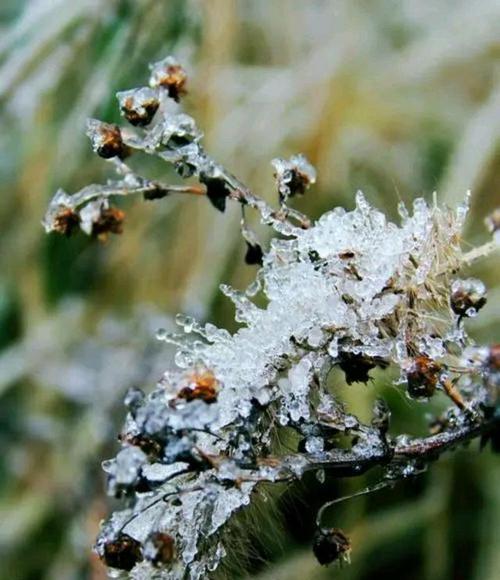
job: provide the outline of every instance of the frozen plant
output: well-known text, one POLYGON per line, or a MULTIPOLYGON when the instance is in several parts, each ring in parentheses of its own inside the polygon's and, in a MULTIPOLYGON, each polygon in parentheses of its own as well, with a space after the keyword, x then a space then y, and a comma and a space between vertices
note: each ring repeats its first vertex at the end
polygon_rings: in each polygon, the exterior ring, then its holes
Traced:
MULTIPOLYGON (((233 334, 183 315, 177 317, 180 333, 158 330, 158 340, 176 344, 176 368, 168 369, 150 395, 135 387, 125 397, 128 413, 120 438, 123 447, 114 459, 104 462, 110 495, 123 499, 124 508, 104 523, 94 549, 111 569, 134 578, 205 578, 216 569, 226 553, 227 526, 239 511, 251 503, 262 484, 297 481, 308 471, 355 477, 378 465, 384 471, 379 487, 418 473, 447 450, 478 437, 500 449, 498 395, 500 380, 500 346, 475 346, 463 324, 486 303, 486 290, 481 281, 462 277, 461 272, 470 262, 494 249, 494 242, 464 254, 460 240, 467 212, 467 203, 453 210, 417 198, 411 211, 399 206, 400 224, 391 223, 358 192, 354 211, 336 207, 314 223, 288 205, 289 198, 306 192, 316 179, 315 170, 302 155, 273 161, 280 206, 274 209, 208 155, 201 144, 202 134, 192 117, 179 112, 177 102, 185 91, 186 73, 172 57, 151 66, 150 86, 117 94, 122 114, 136 129, 124 129, 91 119, 87 131, 96 153, 112 162, 119 178, 104 185, 91 185, 72 195, 58 190, 44 218, 45 230, 70 235, 77 229, 100 238, 121 232, 124 213, 110 204, 113 198, 139 193, 151 201, 178 192, 205 196, 221 212, 230 200, 242 204, 242 233, 247 245, 246 262, 260 265, 255 281, 243 292, 222 284, 221 291, 234 302, 240 329, 233 334), (328 380, 334 366, 344 371, 346 383, 368 382, 372 369, 399 369, 398 385, 411 398, 425 401, 441 393, 450 399, 449 409, 433 421, 427 437, 389 434, 390 411, 385 401, 377 400, 370 423, 350 413, 328 380), (127 165, 127 158, 139 150, 171 163, 182 178, 196 177, 198 184, 169 185, 140 176, 127 165), (246 206, 256 209, 263 223, 272 227, 277 235, 265 251, 245 222, 246 206), (285 429, 295 435, 295 448, 284 453, 276 448, 276 434, 285 429), (259 294, 264 307, 257 306, 252 299, 259 294)), ((322 527, 320 512, 313 551, 322 565, 349 558, 350 541, 340 529, 322 527)))

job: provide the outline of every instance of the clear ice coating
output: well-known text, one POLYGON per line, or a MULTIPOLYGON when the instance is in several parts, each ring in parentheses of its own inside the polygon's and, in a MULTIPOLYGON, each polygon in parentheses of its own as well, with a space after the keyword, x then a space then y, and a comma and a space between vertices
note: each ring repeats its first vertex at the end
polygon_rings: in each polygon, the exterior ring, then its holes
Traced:
MULTIPOLYGON (((143 543, 152 531, 167 533, 175 540, 177 558, 165 564, 165 578, 204 578, 224 555, 224 525, 250 501, 250 494, 258 481, 275 481, 284 477, 300 477, 309 464, 301 455, 292 456, 280 462, 256 461, 256 449, 264 457, 271 452, 269 428, 261 409, 273 408, 278 422, 303 432, 303 451, 311 457, 332 456, 325 449, 325 439, 317 429, 318 420, 340 432, 358 432, 358 439, 350 452, 362 462, 385 449, 377 431, 366 431, 354 416, 346 414, 335 398, 325 391, 324 378, 331 368, 355 357, 381 366, 393 363, 403 368, 409 358, 408 329, 419 339, 417 345, 423 354, 437 358, 446 355, 446 344, 453 341, 456 316, 450 307, 452 276, 462 258, 459 242, 464 209, 455 212, 415 200, 412 213, 401 207, 402 224, 391 223, 358 192, 354 211, 335 208, 306 230, 294 228, 288 239, 273 240, 257 276, 265 306, 258 306, 250 299, 257 291, 240 292, 224 284, 221 289, 234 303, 241 328, 232 334, 211 324, 202 325, 184 314, 176 317, 180 335, 158 330, 158 339, 176 344, 178 368, 167 371, 157 387, 146 399, 135 393, 122 437, 126 449, 105 466, 110 493, 126 492, 140 479, 149 481, 151 491, 137 495, 131 522, 121 529, 143 543), (436 302, 443 306, 439 320, 435 315, 436 302), (319 390, 319 405, 312 394, 319 390), (162 473, 162 467, 175 467, 162 473)), ((131 577, 138 577, 150 564, 140 561, 131 577)), ((103 542, 109 529, 104 527, 99 541, 103 542)), ((481 291, 477 284, 472 286, 476 293, 481 291)))
MULTIPOLYGON (((59 189, 50 204, 43 222, 45 229, 68 235, 77 228, 91 235, 118 213, 109 206, 110 197, 140 194, 151 200, 165 197, 173 188, 138 175, 126 161, 137 150, 172 164, 180 178, 197 177, 204 188, 191 188, 189 193, 203 193, 222 212, 228 198, 257 211, 263 224, 270 226, 280 235, 259 258, 261 265, 255 280, 243 291, 222 284, 221 290, 234 304, 239 329, 232 334, 209 323, 203 324, 184 314, 176 316, 177 332, 159 328, 157 339, 176 345, 175 367, 165 371, 155 389, 147 395, 137 388, 129 389, 125 401, 128 413, 120 438, 123 447, 116 457, 103 463, 109 495, 126 499, 127 508, 116 512, 103 524, 95 549, 117 577, 126 571, 131 578, 204 579, 217 568, 227 551, 225 527, 237 512, 249 504, 259 482, 290 481, 313 469, 324 482, 325 470, 358 476, 377 461, 387 463, 387 450, 411 444, 411 437, 392 439, 387 435, 390 412, 379 405, 368 425, 347 411, 335 392, 327 390, 328 373, 337 365, 344 373, 347 383, 369 381, 371 370, 392 365, 401 370, 399 384, 423 398, 443 389, 461 407, 447 412, 446 424, 459 428, 476 410, 463 411, 472 398, 490 406, 500 382, 500 353, 471 348, 462 319, 475 315, 486 300, 486 290, 479 280, 455 278, 466 260, 459 243, 468 206, 466 202, 454 211, 416 198, 411 209, 399 205, 400 224, 392 223, 358 192, 352 212, 338 206, 314 223, 287 204, 288 198, 304 193, 316 179, 316 171, 303 155, 272 160, 280 204, 277 210, 259 198, 207 154, 201 145, 202 133, 193 118, 179 111, 178 102, 185 91, 186 73, 172 56, 152 64, 149 86, 117 94, 122 115, 134 128, 124 129, 91 118, 86 129, 95 153, 111 161, 120 179, 101 185, 89 185, 71 196, 59 189), (276 450, 273 434, 282 426, 294 431, 299 441, 291 453, 276 450), (445 368, 449 356, 466 371, 452 384, 453 367, 445 368), (335 437, 352 436, 347 450, 335 437), (479 395, 472 375, 484 377, 479 395)), ((404 457, 396 466, 390 461, 385 475, 388 479, 411 476, 419 471, 418 461, 404 457)), ((243 238, 253 245, 257 241, 243 222, 243 238)), ((488 221, 490 232, 498 234, 498 215, 488 221)))

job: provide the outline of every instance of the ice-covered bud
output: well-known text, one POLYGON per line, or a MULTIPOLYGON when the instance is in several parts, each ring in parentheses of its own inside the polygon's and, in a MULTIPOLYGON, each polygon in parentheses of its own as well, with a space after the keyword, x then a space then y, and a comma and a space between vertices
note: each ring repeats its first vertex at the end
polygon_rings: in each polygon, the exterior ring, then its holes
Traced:
POLYGON ((254 232, 246 226, 244 220, 242 220, 242 227, 241 232, 247 246, 245 257, 245 263, 249 265, 258 265, 262 266, 263 262, 263 258, 264 254, 261 245, 260 245, 254 232))
POLYGON ((218 395, 219 385, 217 380, 211 371, 208 370, 194 373, 189 377, 189 381, 186 386, 182 387, 178 394, 178 397, 187 401, 201 400, 208 404, 215 403, 218 395))
POLYGON ((484 306, 486 302, 486 289, 484 283, 478 279, 471 278, 455 280, 451 286, 450 305, 454 313, 460 316, 474 316, 480 308, 484 306))
POLYGON ((427 398, 433 395, 437 386, 442 368, 441 365, 426 355, 419 355, 412 360, 406 371, 406 375, 408 387, 408 394, 414 398, 427 398))
POLYGON ((173 56, 167 56, 166 58, 151 65, 150 87, 161 87, 167 90, 169 96, 177 102, 186 92, 185 86, 187 79, 187 75, 185 70, 173 56))
POLYGON ((59 233, 68 237, 72 235, 74 231, 78 229, 80 224, 80 218, 77 212, 76 212, 71 208, 66 208, 62 207, 59 212, 54 215, 52 225, 52 231, 59 233))
POLYGON ((145 542, 143 552, 144 558, 150 562, 156 567, 162 567, 172 562, 175 557, 175 542, 172 536, 163 532, 153 532, 145 542))
POLYGON ((103 469, 107 474, 107 483, 108 493, 115 497, 120 497, 128 494, 136 490, 138 485, 141 481, 142 475, 142 467, 147 463, 147 456, 141 450, 136 447, 126 447, 119 452, 115 459, 103 462, 103 469))
POLYGON ((186 114, 176 114, 174 115, 168 115, 161 125, 162 134, 161 139, 161 143, 165 146, 171 149, 177 149, 188 145, 201 139, 202 135, 197 126, 193 118, 186 114))
POLYGON ((274 173, 281 201, 285 202, 287 198, 299 194, 304 194, 307 189, 316 182, 316 171, 303 154, 293 156, 288 160, 280 158, 273 159, 271 163, 274 167, 275 173, 274 173))
POLYGON ((496 208, 490 215, 486 217, 485 222, 487 228, 497 242, 500 242, 500 208, 496 208))
POLYGON ((129 153, 128 147, 123 142, 120 129, 117 125, 105 123, 95 119, 87 119, 86 133, 91 141, 93 151, 103 158, 109 159, 114 157, 125 158, 129 153))
POLYGON ((87 234, 96 237, 101 241, 106 241, 110 233, 119 234, 123 233, 123 222, 126 214, 121 210, 114 207, 110 207, 106 199, 101 198, 88 203, 80 212, 80 228, 87 234))
POLYGON ((321 565, 327 565, 337 561, 342 562, 350 562, 351 544, 349 539, 341 529, 337 528, 320 528, 316 533, 313 542, 313 551, 316 558, 321 565))
POLYGON ((120 533, 115 539, 104 542, 97 546, 97 552, 105 564, 110 567, 122 570, 130 571, 137 563, 142 561, 143 557, 140 543, 132 537, 124 533, 120 533))
POLYGON ((117 93, 117 97, 122 115, 134 126, 146 126, 150 124, 160 105, 157 92, 153 89, 144 86, 143 88, 130 90, 117 93))

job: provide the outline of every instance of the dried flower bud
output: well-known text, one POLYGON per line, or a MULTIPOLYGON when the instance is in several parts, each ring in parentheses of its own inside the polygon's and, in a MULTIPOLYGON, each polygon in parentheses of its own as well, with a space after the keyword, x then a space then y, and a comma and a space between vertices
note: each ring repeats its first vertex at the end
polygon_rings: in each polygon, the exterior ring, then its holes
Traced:
POLYGON ((117 98, 123 115, 133 126, 146 126, 150 124, 159 107, 159 100, 156 91, 146 87, 132 90, 117 93, 117 98))
POLYGON ((187 75, 185 70, 174 57, 169 56, 151 66, 150 87, 162 87, 167 89, 169 96, 177 102, 181 99, 179 98, 186 93, 185 87, 187 79, 187 75))
POLYGON ((317 530, 313 542, 313 551, 316 558, 321 565, 327 565, 336 561, 345 562, 349 562, 350 558, 351 544, 349 539, 341 529, 337 528, 322 528, 317 530))
POLYGON ((79 228, 80 222, 80 218, 78 214, 73 209, 69 208, 62 208, 54 217, 52 226, 52 230, 64 235, 68 237, 71 236, 74 231, 79 228))
POLYGON ((480 308, 484 306, 486 302, 486 288, 482 281, 472 278, 461 280, 455 280, 451 287, 450 305, 455 314, 462 316, 474 316, 480 308))
POLYGON ((216 402, 219 388, 218 382, 211 371, 206 371, 199 374, 193 374, 190 378, 190 384, 187 386, 182 388, 178 394, 178 397, 188 401, 197 400, 202 400, 208 404, 216 402))
POLYGON ((224 213, 226 206, 226 200, 230 192, 229 191, 226 186, 226 182, 221 178, 215 177, 201 176, 199 181, 206 186, 207 190, 206 195, 214 207, 224 213))
POLYGON ((123 223, 125 216, 125 212, 115 207, 111 207, 109 208, 103 209, 97 221, 94 222, 92 228, 92 235, 96 237, 101 241, 106 241, 110 233, 117 234, 121 234, 123 231, 123 223))
POLYGON ((140 542, 125 533, 120 533, 117 538, 104 544, 99 554, 104 563, 109 567, 129 571, 139 562, 143 560, 140 542))
POLYGON ((149 536, 144 545, 144 557, 156 567, 160 567, 167 564, 171 563, 175 557, 175 542, 172 536, 166 533, 157 532, 149 536))
POLYGON ((129 151, 127 147, 123 142, 120 129, 117 125, 105 123, 94 119, 88 119, 86 132, 91 141, 93 150, 100 156, 106 159, 117 157, 123 159, 128 155, 129 151))
POLYGON ((406 372, 406 376, 408 384, 408 392, 411 397, 416 398, 427 398, 433 395, 436 389, 438 383, 441 370, 441 365, 426 355, 418 355, 411 363, 406 372))
POLYGON ((253 244, 247 241, 247 250, 245 256, 245 263, 249 265, 263 265, 263 252, 262 247, 258 244, 253 244))
POLYGON ((295 155, 288 160, 277 158, 272 160, 272 164, 275 170, 275 176, 281 201, 284 202, 288 197, 292 197, 297 194, 302 195, 316 180, 316 171, 303 155, 295 155))
POLYGON ((357 354, 350 352, 344 351, 340 354, 338 366, 344 371, 347 384, 349 385, 355 382, 360 382, 367 383, 370 378, 369 371, 378 366, 381 368, 385 368, 388 363, 382 359, 377 357, 371 357, 361 354, 357 354))

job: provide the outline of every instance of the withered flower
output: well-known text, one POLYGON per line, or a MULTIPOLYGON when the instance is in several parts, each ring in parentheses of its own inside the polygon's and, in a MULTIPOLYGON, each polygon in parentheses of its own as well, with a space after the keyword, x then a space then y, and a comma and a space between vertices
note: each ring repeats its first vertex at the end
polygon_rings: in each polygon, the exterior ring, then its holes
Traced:
POLYGON ((319 528, 315 534, 313 542, 313 551, 316 558, 321 565, 327 565, 337 561, 344 562, 349 562, 350 558, 351 544, 349 539, 341 529, 337 528, 319 528))
POLYGON ((441 365, 426 355, 418 355, 411 363, 406 372, 406 376, 408 384, 408 392, 412 398, 427 398, 433 395, 436 389, 438 383, 441 370, 441 365))
POLYGON ((117 96, 122 114, 132 125, 144 127, 150 124, 159 107, 159 100, 156 92, 150 88, 144 87, 145 88, 131 90, 118 93, 117 96))
POLYGON ((129 571, 139 562, 143 560, 140 542, 125 533, 120 533, 116 539, 105 543, 99 554, 101 558, 107 566, 123 570, 129 571))
POLYGON ((116 125, 102 122, 94 119, 87 120, 87 134, 91 141, 92 147, 95 153, 104 158, 109 159, 115 157, 122 159, 128 156, 129 150, 127 146, 123 142, 120 128, 116 125))
POLYGON ((94 222, 92 228, 92 235, 96 237, 101 241, 106 241, 110 233, 115 234, 121 234, 123 231, 123 223, 125 216, 125 212, 115 207, 112 207, 103 209, 97 221, 94 222))
POLYGON ((182 388, 178 394, 178 397, 188 401, 201 400, 208 404, 216 402, 219 388, 219 385, 217 380, 211 371, 204 371, 204 372, 191 375, 190 380, 190 384, 182 388))
POLYGON ((80 224, 80 218, 78 214, 73 209, 69 208, 62 208, 60 212, 58 212, 54 218, 53 223, 52 229, 57 232, 68 237, 72 235, 74 231, 78 229, 80 224))
POLYGON ((187 93, 185 86, 187 81, 187 75, 185 70, 174 57, 169 56, 163 60, 153 64, 151 67, 150 87, 162 87, 167 89, 169 97, 179 103, 180 97, 187 93))

